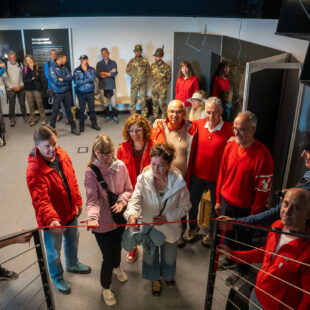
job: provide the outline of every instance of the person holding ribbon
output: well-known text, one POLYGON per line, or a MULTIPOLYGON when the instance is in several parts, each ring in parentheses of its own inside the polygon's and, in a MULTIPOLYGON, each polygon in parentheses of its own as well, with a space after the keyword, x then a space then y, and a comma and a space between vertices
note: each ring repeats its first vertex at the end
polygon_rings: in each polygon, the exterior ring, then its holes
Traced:
MULTIPOLYGON (((175 150, 172 145, 162 144, 157 144, 151 148, 151 165, 147 167, 143 170, 142 174, 138 176, 134 192, 128 203, 128 207, 124 214, 129 224, 135 224, 140 216, 142 223, 155 223, 152 229, 160 232, 165 236, 165 240, 161 247, 157 246, 154 253, 143 253, 142 277, 152 281, 152 295, 156 297, 160 296, 162 287, 160 277, 163 277, 168 287, 175 287, 176 260, 177 256, 178 240, 182 231, 180 220, 188 212, 191 206, 189 193, 182 175, 178 169, 170 166, 175 156, 175 150)), ((133 230, 137 230, 137 226, 133 226, 133 230)))
POLYGON ((120 265, 121 261, 121 237, 124 230, 124 226, 118 225, 116 222, 126 207, 128 201, 132 194, 132 187, 126 165, 121 161, 115 158, 114 153, 114 147, 111 138, 105 134, 99 134, 96 138, 93 144, 91 156, 85 175, 85 179, 84 183, 86 191, 87 203, 86 201, 87 215, 87 219, 80 222, 87 223, 88 227, 92 230, 103 256, 100 279, 103 290, 103 297, 106 304, 111 306, 117 303, 114 293, 110 289, 112 274, 115 274, 120 282, 125 282, 129 279, 120 265), (99 184, 99 177, 101 180, 99 184))
MULTIPOLYGON (((117 158, 125 163, 127 168, 133 189, 134 189, 137 181, 137 176, 142 173, 143 169, 151 163, 150 155, 151 147, 153 146, 153 142, 151 138, 152 128, 148 120, 143 116, 139 114, 134 113, 127 119, 124 125, 123 130, 123 136, 125 141, 120 144, 117 151, 117 158)), ((127 257, 127 261, 131 263, 135 261, 137 256, 137 247, 132 251, 128 252, 127 257)))

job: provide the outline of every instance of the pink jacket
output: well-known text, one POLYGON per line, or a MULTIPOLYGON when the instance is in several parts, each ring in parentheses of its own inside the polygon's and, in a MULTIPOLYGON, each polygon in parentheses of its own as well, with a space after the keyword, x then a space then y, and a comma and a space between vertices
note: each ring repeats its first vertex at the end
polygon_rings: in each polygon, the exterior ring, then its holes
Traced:
MULTIPOLYGON (((98 182, 94 172, 89 166, 85 173, 85 177, 84 186, 85 184, 87 203, 86 201, 87 218, 90 218, 98 220, 99 225, 108 225, 103 227, 99 227, 93 230, 94 232, 103 233, 116 229, 117 227, 113 220, 107 194, 106 192, 98 182)), ((107 168, 102 166, 98 160, 94 160, 93 164, 99 167, 100 171, 110 190, 111 191, 119 195, 119 201, 123 201, 127 203, 132 194, 132 186, 126 166, 122 161, 115 159, 111 166, 107 168)))

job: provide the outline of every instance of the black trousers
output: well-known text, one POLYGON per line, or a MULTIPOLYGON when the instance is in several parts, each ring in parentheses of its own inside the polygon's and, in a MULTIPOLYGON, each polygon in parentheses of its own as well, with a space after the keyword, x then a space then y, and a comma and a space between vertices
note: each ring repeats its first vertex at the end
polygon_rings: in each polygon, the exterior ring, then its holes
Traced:
POLYGON ((71 94, 69 90, 68 91, 61 93, 54 93, 54 100, 52 106, 52 114, 50 120, 50 126, 54 128, 56 128, 56 119, 62 102, 64 103, 64 107, 66 112, 69 123, 70 123, 71 129, 75 129, 76 128, 76 124, 74 120, 73 121, 73 116, 71 110, 71 101, 72 103, 71 94))
POLYGON ((79 103, 79 119, 80 123, 84 123, 84 114, 86 106, 86 102, 87 103, 89 111, 90 118, 92 125, 93 125, 97 124, 95 112, 94 107, 94 93, 92 92, 88 93, 84 93, 78 92, 77 95, 79 103))
POLYGON ((113 268, 116 268, 120 266, 121 258, 121 237, 126 227, 118 227, 117 229, 104 233, 98 233, 94 232, 95 237, 102 254, 103 258, 103 262, 102 262, 100 278, 101 284, 104 289, 108 289, 110 288, 113 270, 113 268))
MULTIPOLYGON (((226 232, 226 236, 231 239, 247 244, 251 244, 252 240, 252 235, 250 230, 242 227, 243 226, 237 226, 234 230, 226 232)), ((232 218, 237 218, 244 217, 250 215, 251 209, 246 209, 238 208, 234 206, 228 204, 222 196, 222 214, 228 216, 232 218)), ((227 240, 227 244, 230 248, 234 250, 243 251, 249 250, 252 248, 227 240)), ((237 263, 236 270, 242 274, 246 273, 250 270, 250 266, 246 264, 237 263)))

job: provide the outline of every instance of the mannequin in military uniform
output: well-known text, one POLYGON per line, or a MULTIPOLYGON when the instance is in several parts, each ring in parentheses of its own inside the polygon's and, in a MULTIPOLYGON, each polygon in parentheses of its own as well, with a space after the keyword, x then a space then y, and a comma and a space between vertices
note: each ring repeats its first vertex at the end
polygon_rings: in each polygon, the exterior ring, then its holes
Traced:
POLYGON ((159 106, 162 114, 161 118, 166 118, 167 114, 167 105, 166 103, 168 86, 170 82, 171 78, 171 67, 166 63, 163 60, 164 53, 163 48, 157 48, 154 55, 155 57, 155 63, 151 64, 152 85, 152 89, 151 93, 152 95, 153 113, 154 119, 159 118, 159 106))
POLYGON ((126 72, 131 78, 131 103, 130 110, 131 114, 136 112, 137 93, 139 92, 140 97, 141 101, 141 111, 143 116, 147 116, 146 99, 146 92, 147 88, 146 86, 147 78, 150 73, 150 66, 146 58, 142 57, 142 50, 143 50, 141 45, 137 44, 134 49, 135 57, 131 59, 127 65, 126 72))

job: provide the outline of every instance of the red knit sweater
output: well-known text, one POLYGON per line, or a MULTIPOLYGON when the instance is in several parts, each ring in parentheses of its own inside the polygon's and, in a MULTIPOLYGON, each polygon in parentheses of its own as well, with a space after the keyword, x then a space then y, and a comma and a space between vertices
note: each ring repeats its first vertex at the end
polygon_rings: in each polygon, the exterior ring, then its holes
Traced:
POLYGON ((228 78, 226 78, 224 79, 217 76, 215 76, 214 79, 212 87, 211 94, 213 96, 218 97, 221 92, 225 90, 229 90, 230 86, 229 87, 229 82, 228 78))
POLYGON ((194 162, 192 173, 193 174, 198 177, 208 181, 216 182, 218 177, 219 172, 223 153, 228 139, 233 136, 233 132, 231 127, 231 123, 225 121, 221 129, 211 133, 209 131, 205 126, 208 120, 204 119, 201 119, 193 122, 195 122, 197 126, 197 133, 198 139, 195 164, 194 162))
POLYGON ((229 204, 239 208, 251 208, 251 214, 256 214, 265 210, 265 206, 268 199, 272 181, 273 171, 273 160, 269 151, 262 143, 257 140, 256 139, 252 146, 241 150, 243 151, 239 156, 238 151, 239 146, 236 142, 228 143, 224 151, 217 186, 217 202, 221 203, 221 195, 229 204))

